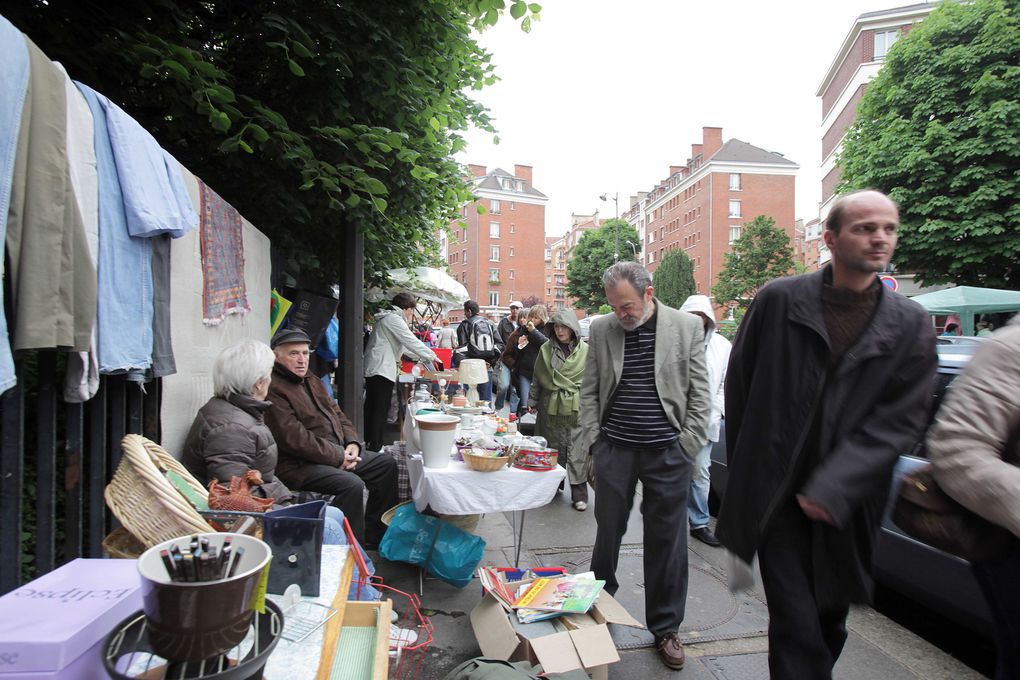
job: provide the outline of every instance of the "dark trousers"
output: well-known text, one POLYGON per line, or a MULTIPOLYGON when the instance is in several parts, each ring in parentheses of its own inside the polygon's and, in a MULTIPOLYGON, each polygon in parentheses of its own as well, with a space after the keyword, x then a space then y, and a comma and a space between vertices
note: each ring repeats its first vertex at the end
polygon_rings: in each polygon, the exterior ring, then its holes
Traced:
POLYGON ((386 528, 381 521, 381 514, 398 503, 397 470, 396 462, 392 456, 365 449, 361 453, 362 460, 352 472, 326 465, 305 465, 286 472, 278 471, 278 476, 292 489, 335 495, 333 504, 341 510, 348 520, 357 539, 364 544, 376 546, 381 540, 386 528), (369 493, 367 508, 364 503, 363 496, 365 488, 369 493))
POLYGON ((1020 680, 1020 578, 1020 549, 1014 548, 1010 554, 973 567, 973 571, 987 602, 992 615, 997 653, 995 680, 1020 680))
POLYGON ((657 640, 667 634, 676 633, 684 618, 688 581, 687 524, 687 499, 694 461, 677 442, 666 448, 652 449, 634 449, 621 447, 601 437, 592 448, 596 485, 594 512, 597 523, 597 532, 591 563, 596 578, 606 580, 606 591, 614 595, 619 585, 616 576, 621 543, 633 503, 637 481, 642 483, 641 513, 643 518, 645 602, 647 627, 657 640))
POLYGON ((774 680, 831 680, 833 667, 841 652, 847 637, 846 620, 849 610, 849 604, 820 608, 815 595, 815 570, 812 551, 812 523, 804 514, 794 499, 779 510, 758 552, 760 569, 769 612, 769 659, 770 677, 774 680))
POLYGON ((383 441, 387 415, 389 411, 395 383, 382 376, 374 375, 365 379, 366 391, 364 407, 364 429, 367 448, 372 451, 380 451, 385 442, 383 441))

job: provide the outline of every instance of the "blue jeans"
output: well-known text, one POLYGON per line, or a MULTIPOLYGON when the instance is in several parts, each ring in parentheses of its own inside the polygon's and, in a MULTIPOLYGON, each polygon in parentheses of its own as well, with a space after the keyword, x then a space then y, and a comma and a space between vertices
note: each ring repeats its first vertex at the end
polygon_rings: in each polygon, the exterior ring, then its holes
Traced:
POLYGON ((508 392, 511 388, 510 369, 501 362, 498 365, 498 374, 496 380, 496 394, 494 407, 497 411, 503 408, 508 392))
POLYGON ((343 512, 338 508, 331 505, 326 507, 324 523, 324 532, 323 543, 330 545, 344 545, 347 541, 343 529, 343 512))
POLYGON ((527 413, 530 388, 532 382, 532 378, 521 375, 518 378, 518 386, 519 402, 516 413, 520 416, 527 413))
POLYGON ((708 526, 709 520, 708 498, 710 487, 710 476, 711 452, 714 442, 709 441, 696 455, 688 500, 688 515, 689 525, 692 530, 708 526))

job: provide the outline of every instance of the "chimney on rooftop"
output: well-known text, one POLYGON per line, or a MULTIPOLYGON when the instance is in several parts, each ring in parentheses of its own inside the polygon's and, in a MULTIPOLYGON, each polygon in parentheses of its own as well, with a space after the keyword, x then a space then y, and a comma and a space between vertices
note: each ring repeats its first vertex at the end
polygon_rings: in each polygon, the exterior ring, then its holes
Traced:
POLYGON ((532 166, 515 164, 515 172, 514 170, 515 177, 524 181, 530 186, 532 185, 532 166))
POLYGON ((486 167, 482 165, 473 164, 469 164, 468 167, 474 177, 482 177, 486 175, 486 167))
POLYGON ((722 137, 722 128, 718 127, 703 127, 703 146, 705 159, 709 158, 717 152, 723 146, 722 137))

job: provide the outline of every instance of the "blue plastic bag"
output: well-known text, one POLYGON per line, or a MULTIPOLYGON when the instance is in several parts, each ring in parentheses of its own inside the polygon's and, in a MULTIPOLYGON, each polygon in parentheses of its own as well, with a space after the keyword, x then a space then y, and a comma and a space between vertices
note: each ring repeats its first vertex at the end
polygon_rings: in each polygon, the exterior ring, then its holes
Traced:
POLYGON ((327 362, 331 362, 338 359, 339 349, 339 324, 338 319, 334 316, 330 320, 323 334, 323 336, 316 350, 316 354, 322 359, 327 362))
POLYGON ((476 568, 483 556, 485 541, 480 537, 462 530, 436 517, 423 515, 417 512, 413 504, 407 503, 397 509, 380 545, 379 552, 383 558, 392 561, 400 561, 423 566, 431 574, 452 585, 463 587, 470 583, 476 568))

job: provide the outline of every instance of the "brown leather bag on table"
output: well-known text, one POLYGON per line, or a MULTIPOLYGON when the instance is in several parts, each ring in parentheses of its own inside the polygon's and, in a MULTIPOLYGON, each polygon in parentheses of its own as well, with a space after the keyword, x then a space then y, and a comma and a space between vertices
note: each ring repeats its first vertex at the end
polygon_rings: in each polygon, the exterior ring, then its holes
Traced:
POLYGON ((210 481, 208 503, 210 509, 215 510, 250 512, 263 513, 272 506, 275 501, 271 498, 263 498, 252 495, 251 489, 264 483, 259 472, 255 470, 248 470, 243 477, 232 476, 227 487, 216 480, 210 481))

